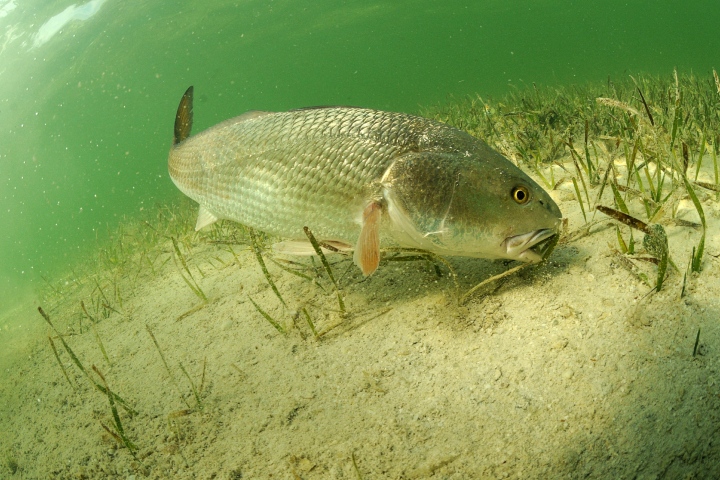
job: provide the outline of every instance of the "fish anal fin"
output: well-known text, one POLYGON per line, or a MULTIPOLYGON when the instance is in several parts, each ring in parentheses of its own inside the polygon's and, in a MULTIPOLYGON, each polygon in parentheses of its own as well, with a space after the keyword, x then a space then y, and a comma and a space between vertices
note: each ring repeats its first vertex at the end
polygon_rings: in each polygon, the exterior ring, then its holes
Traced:
POLYGON ((359 266, 365 276, 372 274, 378 268, 380 257, 380 244, 379 229, 382 212, 382 207, 380 203, 376 202, 372 202, 367 206, 363 212, 362 229, 355 250, 353 258, 355 264, 359 266))
POLYGON ((174 131, 173 145, 176 145, 190 136, 193 120, 193 97, 194 89, 191 85, 184 94, 177 109, 174 131))
POLYGON ((219 219, 202 205, 199 208, 198 216, 195 228, 195 232, 206 226, 214 223, 219 219))

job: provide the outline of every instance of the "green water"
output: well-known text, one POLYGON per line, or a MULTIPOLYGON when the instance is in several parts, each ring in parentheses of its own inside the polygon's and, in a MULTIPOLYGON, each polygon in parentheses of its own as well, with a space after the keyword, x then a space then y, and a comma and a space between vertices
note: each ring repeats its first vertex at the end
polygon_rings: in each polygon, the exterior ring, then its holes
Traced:
POLYGON ((553 85, 620 78, 637 71, 670 75, 673 68, 705 75, 718 65, 720 12, 718 1, 656 2, 589 2, 477 0, 473 1, 234 1, 222 0, 161 2, 130 0, 94 0, 90 2, 0 0, 0 310, 7 310, 43 285, 39 275, 56 276, 81 260, 121 219, 180 196, 167 176, 166 161, 177 102, 188 84, 196 86, 195 131, 250 109, 281 110, 319 104, 355 105, 410 112, 466 94, 499 97, 510 89, 536 84, 553 85))

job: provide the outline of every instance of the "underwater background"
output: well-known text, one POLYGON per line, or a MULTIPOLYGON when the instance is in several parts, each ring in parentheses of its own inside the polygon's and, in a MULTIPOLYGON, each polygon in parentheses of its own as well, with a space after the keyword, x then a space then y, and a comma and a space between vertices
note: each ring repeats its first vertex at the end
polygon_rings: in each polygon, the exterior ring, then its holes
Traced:
POLYGON ((668 74, 675 68, 684 73, 710 74, 720 50, 720 37, 715 32, 720 20, 720 4, 714 1, 648 2, 610 0, 604 2, 550 1, 345 1, 341 2, 247 1, 168 2, 95 0, 83 4, 66 1, 0 0, 0 312, 7 312, 19 302, 27 302, 44 283, 42 279, 66 273, 111 232, 122 219, 181 197, 167 175, 166 161, 177 100, 189 84, 196 87, 195 132, 250 109, 283 110, 314 105, 353 105, 408 112, 468 95, 496 98, 514 89, 537 85, 563 85, 624 79, 632 73, 668 74))
POLYGON ((0 0, 0 433, 0 478, 291 478, 295 479, 430 478, 717 478, 720 467, 720 195, 720 78, 718 71, 720 4, 715 2, 436 1, 88 1, 0 0), (563 226, 547 260, 535 265, 465 258, 384 253, 379 270, 366 278, 348 259, 333 255, 323 266, 314 259, 274 255, 269 246, 274 239, 226 220, 195 233, 196 204, 181 194, 168 177, 167 160, 178 101, 189 85, 195 86, 194 133, 251 109, 280 111, 312 105, 353 105, 427 115, 481 137, 544 187, 563 213, 563 226))

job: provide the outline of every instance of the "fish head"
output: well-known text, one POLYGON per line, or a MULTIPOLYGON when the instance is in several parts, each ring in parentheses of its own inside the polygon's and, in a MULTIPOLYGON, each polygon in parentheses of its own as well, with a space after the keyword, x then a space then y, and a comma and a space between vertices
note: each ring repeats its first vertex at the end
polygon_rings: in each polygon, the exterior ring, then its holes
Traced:
POLYGON ((543 188, 503 156, 483 144, 473 152, 449 153, 424 152, 407 154, 401 157, 390 167, 383 180, 383 191, 390 220, 392 236, 403 246, 423 249, 442 255, 487 258, 502 258, 531 262, 541 261, 549 246, 557 237, 562 215, 557 205, 543 188))

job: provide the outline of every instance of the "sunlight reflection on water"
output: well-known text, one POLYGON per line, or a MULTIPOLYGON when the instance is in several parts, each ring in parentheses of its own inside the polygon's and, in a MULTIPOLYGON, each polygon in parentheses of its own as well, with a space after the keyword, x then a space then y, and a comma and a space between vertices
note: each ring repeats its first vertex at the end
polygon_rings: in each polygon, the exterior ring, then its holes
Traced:
POLYGON ((34 38, 33 48, 37 48, 41 46, 51 39, 56 34, 60 31, 69 23, 74 20, 78 20, 82 21, 90 18, 98 12, 106 0, 93 0, 80 6, 74 5, 69 6, 62 12, 52 17, 41 26, 34 38))

